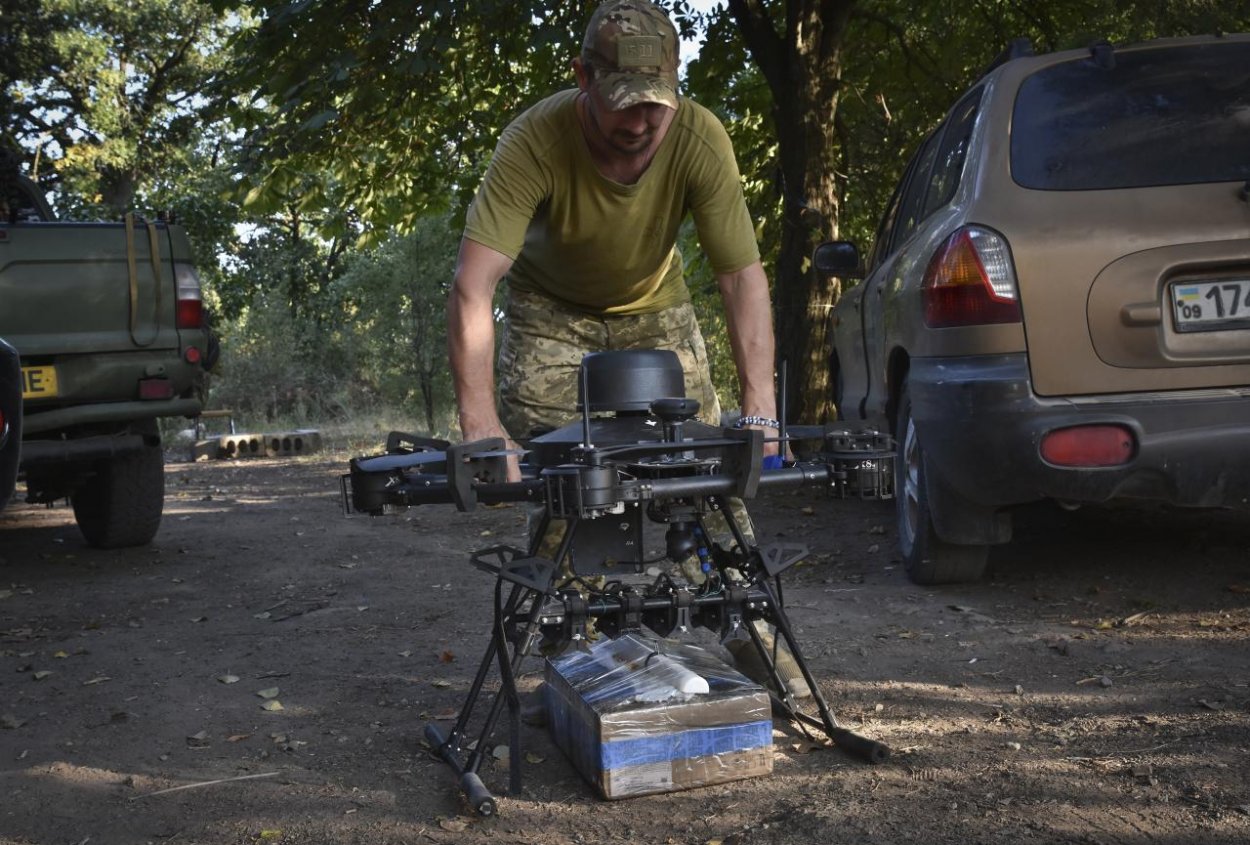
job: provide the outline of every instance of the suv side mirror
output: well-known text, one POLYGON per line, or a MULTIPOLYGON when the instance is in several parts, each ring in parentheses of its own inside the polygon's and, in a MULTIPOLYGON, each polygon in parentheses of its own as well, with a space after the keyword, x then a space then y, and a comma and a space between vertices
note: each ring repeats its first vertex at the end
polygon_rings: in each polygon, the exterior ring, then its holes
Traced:
POLYGON ((813 252, 813 264, 818 273, 827 276, 834 276, 842 278, 859 278, 863 276, 858 249, 854 243, 849 241, 827 241, 818 245, 813 252))

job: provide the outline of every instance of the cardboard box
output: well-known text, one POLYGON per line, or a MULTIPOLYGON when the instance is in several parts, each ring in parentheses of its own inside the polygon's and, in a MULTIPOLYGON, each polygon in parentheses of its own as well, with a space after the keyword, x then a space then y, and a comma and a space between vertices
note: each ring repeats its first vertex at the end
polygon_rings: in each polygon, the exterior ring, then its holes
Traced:
POLYGON ((549 726, 555 742, 604 798, 613 799, 684 789, 770 774, 773 763, 771 703, 767 692, 706 650, 692 645, 629 634, 613 639, 600 639, 586 651, 572 650, 547 661, 545 693, 549 726))

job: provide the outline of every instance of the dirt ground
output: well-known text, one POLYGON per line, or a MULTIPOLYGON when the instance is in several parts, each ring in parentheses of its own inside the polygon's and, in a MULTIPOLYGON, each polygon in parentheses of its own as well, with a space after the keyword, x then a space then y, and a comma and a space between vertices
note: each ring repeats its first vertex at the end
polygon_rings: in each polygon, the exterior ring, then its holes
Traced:
MULTIPOLYGON (((932 589, 909 585, 895 556, 891 504, 836 501, 806 491, 769 494, 751 508, 763 540, 778 536, 810 545, 811 557, 786 575, 788 608, 822 687, 841 721, 893 747, 891 760, 875 767, 831 749, 813 749, 777 722, 772 775, 665 795, 610 802, 598 800, 539 727, 524 728, 524 794, 501 798, 499 816, 482 820, 467 810, 449 770, 422 746, 422 726, 446 720, 463 698, 486 640, 492 584, 466 561, 472 549, 523 539, 522 509, 428 507, 382 518, 343 517, 337 490, 347 453, 291 459, 169 464, 164 524, 152 547, 100 552, 85 547, 68 508, 11 507, 0 523, 0 843, 50 845, 165 843, 746 843, 1246 843, 1250 838, 1250 519, 1243 515, 1130 509, 1067 512, 1041 507, 1018 516, 1016 542, 995 552, 991 577, 977 585, 932 589)), ((498 794, 507 786, 506 765, 491 758, 483 775, 498 794)), ((542 669, 535 659, 521 682, 532 689, 542 669)))

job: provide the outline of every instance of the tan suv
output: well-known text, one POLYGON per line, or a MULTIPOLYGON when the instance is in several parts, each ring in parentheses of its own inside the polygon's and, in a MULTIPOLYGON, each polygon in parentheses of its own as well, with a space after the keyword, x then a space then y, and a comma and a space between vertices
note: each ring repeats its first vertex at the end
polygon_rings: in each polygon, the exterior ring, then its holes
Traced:
MULTIPOLYGON (((966 93, 915 153, 884 215, 861 282, 847 292, 835 310, 835 396, 843 419, 889 419, 897 442, 898 538, 908 575, 921 584, 972 580, 985 572, 988 546, 1011 539, 1010 506, 1045 499, 1075 504, 1132 498, 1190 506, 1250 507, 1250 35, 1173 39, 1004 60, 966 93)), ((817 248, 817 268, 841 276, 860 261, 853 245, 837 241, 817 248)))

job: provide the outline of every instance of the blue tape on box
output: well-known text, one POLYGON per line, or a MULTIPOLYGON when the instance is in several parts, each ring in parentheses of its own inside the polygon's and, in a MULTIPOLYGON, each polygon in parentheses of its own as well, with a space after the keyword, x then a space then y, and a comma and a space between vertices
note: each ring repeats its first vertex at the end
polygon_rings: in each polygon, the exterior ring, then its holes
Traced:
POLYGON ((693 729, 655 737, 646 737, 605 742, 601 744, 599 764, 606 770, 666 760, 708 756, 772 745, 772 722, 768 721, 743 724, 693 729))

